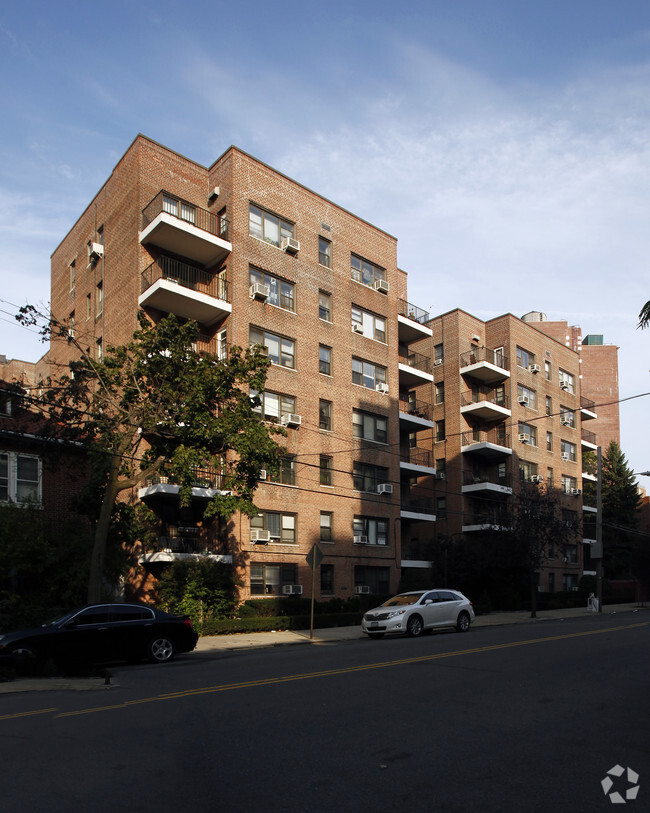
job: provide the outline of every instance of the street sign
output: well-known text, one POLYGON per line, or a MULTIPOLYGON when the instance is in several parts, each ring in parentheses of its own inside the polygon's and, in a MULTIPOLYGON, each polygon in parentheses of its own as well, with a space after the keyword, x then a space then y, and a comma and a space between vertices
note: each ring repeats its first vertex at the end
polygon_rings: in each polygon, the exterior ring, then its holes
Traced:
POLYGON ((314 570, 318 568, 324 557, 324 555, 318 546, 315 543, 306 557, 306 560, 309 566, 314 570))

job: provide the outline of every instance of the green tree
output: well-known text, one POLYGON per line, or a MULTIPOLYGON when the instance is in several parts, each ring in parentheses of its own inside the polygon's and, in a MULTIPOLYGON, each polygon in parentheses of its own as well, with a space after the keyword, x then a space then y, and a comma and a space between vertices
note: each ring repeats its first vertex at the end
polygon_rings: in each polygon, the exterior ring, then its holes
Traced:
POLYGON ((65 341, 75 346, 77 357, 63 373, 45 382, 41 406, 47 418, 50 437, 64 437, 84 444, 89 451, 96 510, 94 539, 88 581, 88 602, 102 599, 107 546, 120 494, 144 483, 162 469, 180 488, 180 507, 189 505, 197 470, 208 469, 221 471, 221 486, 206 509, 205 516, 230 517, 236 510, 251 515, 256 511, 253 500, 260 469, 277 470, 282 449, 272 436, 285 430, 268 427, 252 409, 260 402, 249 397, 249 390, 263 391, 269 362, 258 348, 231 348, 227 361, 194 351, 199 327, 193 322, 181 324, 172 314, 153 325, 141 311, 139 329, 127 345, 107 348, 100 361, 81 346, 68 325, 49 319, 29 305, 16 316, 24 324, 39 325, 44 341, 65 341))
POLYGON ((631 577, 633 569, 633 553, 636 543, 636 536, 633 532, 638 524, 638 513, 641 502, 633 472, 627 463, 626 458, 616 441, 612 441, 602 456, 602 510, 604 567, 607 578, 631 577))

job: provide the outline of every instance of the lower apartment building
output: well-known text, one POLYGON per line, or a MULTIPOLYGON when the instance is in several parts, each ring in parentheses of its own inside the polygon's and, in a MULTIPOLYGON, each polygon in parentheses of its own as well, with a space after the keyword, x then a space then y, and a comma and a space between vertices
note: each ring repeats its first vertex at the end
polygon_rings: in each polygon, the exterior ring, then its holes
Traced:
MULTIPOLYGON (((315 584, 316 599, 396 592, 405 573, 426 585, 441 572, 432 569, 432 541, 438 535, 475 534, 492 522, 495 506, 515 493, 518 478, 542 477, 549 486, 563 488, 567 513, 582 512, 582 421, 594 416, 581 410, 578 354, 510 314, 484 323, 459 310, 435 317, 408 302, 406 274, 397 267, 397 239, 236 148, 231 147, 207 168, 139 135, 52 255, 51 309, 99 359, 107 346, 127 343, 136 329, 139 308, 155 322, 168 312, 199 323, 197 350, 227 359, 229 346, 264 345, 271 363, 258 417, 286 427, 285 454, 278 477, 261 470, 255 502, 260 512, 251 519, 236 514, 228 523, 204 522, 204 507, 219 487, 219 472, 198 471, 191 507, 180 509, 177 486, 162 474, 131 494, 154 510, 159 523, 154 542, 142 548, 137 586, 143 594, 170 560, 204 556, 232 564, 243 582, 241 598, 311 593, 311 573, 305 557, 316 543, 323 554, 315 584)), ((582 558, 580 547, 542 576, 545 590, 576 586, 582 558)), ((71 348, 52 345, 48 359, 55 364, 69 363, 71 348)))

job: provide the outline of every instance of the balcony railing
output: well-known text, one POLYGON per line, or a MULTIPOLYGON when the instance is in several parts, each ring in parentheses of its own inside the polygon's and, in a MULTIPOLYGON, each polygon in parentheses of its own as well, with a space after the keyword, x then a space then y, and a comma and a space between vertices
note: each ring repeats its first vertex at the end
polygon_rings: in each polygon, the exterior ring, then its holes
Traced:
POLYGON ((594 445, 597 445, 597 438, 596 434, 583 428, 581 430, 581 439, 585 441, 594 445))
POLYGON ((229 223, 225 217, 221 217, 163 190, 161 190, 143 210, 143 230, 153 222, 157 216, 164 212, 192 225, 201 230, 227 241, 229 240, 229 223))
POLYGON ((432 405, 423 401, 415 399, 400 399, 399 404, 399 410, 400 412, 431 421, 432 419, 432 405))
POLYGON ((424 514, 434 515, 433 503, 431 498, 411 497, 407 495, 406 497, 402 497, 400 505, 401 510, 424 514))
MULTIPOLYGON (((218 489, 222 488, 224 475, 220 472, 216 470, 196 468, 193 472, 194 478, 193 487, 199 488, 218 489)), ((163 470, 152 475, 146 482, 147 486, 162 484, 163 485, 178 485, 178 481, 163 469, 163 470)))
POLYGON ((497 471, 481 470, 477 472, 471 471, 463 471, 463 486, 467 486, 484 484, 488 484, 512 488, 512 476, 508 474, 499 475, 497 471))
POLYGON ((229 302, 229 284, 227 279, 223 274, 217 275, 163 254, 161 257, 149 266, 142 272, 141 293, 143 293, 154 284, 157 280, 162 279, 172 281, 189 290, 200 292, 219 300, 229 302))
POLYGON ((432 561, 434 558, 433 544, 429 541, 419 540, 410 540, 403 543, 402 548, 402 559, 409 561, 432 561))
POLYGON ((433 453, 429 450, 416 447, 411 447, 401 452, 400 457, 401 462, 424 467, 433 468, 434 466, 434 458, 433 453))
POLYGON ((499 406, 509 410, 510 402, 509 398, 505 393, 481 388, 479 391, 468 391, 461 393, 461 407, 477 403, 485 402, 499 406))
POLYGON ((208 528, 173 526, 162 527, 162 533, 153 541, 145 545, 144 553, 168 552, 182 554, 194 554, 225 555, 229 553, 227 541, 221 538, 216 529, 208 528))
POLYGON ((406 317, 421 324, 424 324, 429 321, 429 312, 407 302, 406 300, 400 299, 398 302, 398 311, 399 315, 406 317))
POLYGON ((460 366, 461 368, 473 365, 482 362, 486 362, 504 370, 509 370, 509 362, 503 352, 494 350, 484 347, 476 347, 460 355, 460 366))
POLYGON ((593 412, 597 411, 595 409, 596 405, 595 402, 581 395, 580 398, 580 404, 581 408, 593 412))
POLYGON ((510 436, 500 427, 490 430, 475 430, 462 433, 462 446, 468 446, 480 443, 490 443, 498 446, 510 448, 510 436))
POLYGON ((430 373, 430 359, 423 354, 408 350, 407 348, 399 346, 399 362, 425 373, 430 373))
POLYGON ((505 527, 505 522, 504 517, 495 512, 491 513, 480 512, 478 513, 464 514, 462 522, 464 528, 475 526, 485 529, 500 529, 505 527))

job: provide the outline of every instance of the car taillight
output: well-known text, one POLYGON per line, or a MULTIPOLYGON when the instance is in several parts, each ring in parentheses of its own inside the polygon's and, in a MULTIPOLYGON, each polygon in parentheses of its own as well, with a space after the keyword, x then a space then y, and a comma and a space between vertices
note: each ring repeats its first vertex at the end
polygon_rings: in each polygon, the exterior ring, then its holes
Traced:
POLYGON ((192 623, 190 619, 191 618, 187 618, 182 622, 191 629, 192 629, 192 623))

